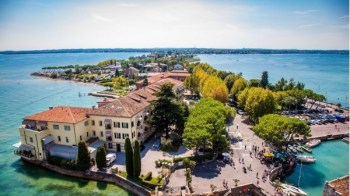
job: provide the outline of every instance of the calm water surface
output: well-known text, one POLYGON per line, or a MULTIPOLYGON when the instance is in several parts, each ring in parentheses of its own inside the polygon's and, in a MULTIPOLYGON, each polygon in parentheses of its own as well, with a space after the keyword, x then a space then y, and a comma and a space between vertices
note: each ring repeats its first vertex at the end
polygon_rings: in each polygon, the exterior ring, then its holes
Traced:
POLYGON ((36 71, 45 66, 76 64, 94 64, 102 60, 113 58, 124 59, 134 55, 143 55, 140 53, 95 53, 91 54, 83 53, 77 53, 73 54, 38 54, 16 55, 0 55, 0 120, 0 139, 1 143, 0 154, 0 195, 84 195, 88 194, 95 195, 130 195, 126 191, 114 185, 104 183, 89 181, 84 181, 79 179, 66 177, 53 173, 31 165, 22 163, 17 156, 13 155, 13 149, 12 144, 19 142, 18 128, 23 117, 46 109, 50 106, 67 105, 89 107, 96 104, 97 98, 88 96, 82 97, 77 96, 79 92, 90 92, 102 90, 100 86, 62 81, 54 81, 46 79, 31 77, 29 73, 36 71))
MULTIPOLYGON (((318 146, 313 148, 312 156, 316 157, 316 162, 313 164, 298 164, 293 174, 285 178, 285 182, 296 185, 298 185, 299 179, 300 176, 300 187, 311 196, 318 196, 322 195, 323 188, 325 181, 329 181, 349 174, 349 144, 346 143, 340 140, 335 141, 331 141, 323 142, 318 146)), ((303 153, 309 155, 309 153, 303 153)))

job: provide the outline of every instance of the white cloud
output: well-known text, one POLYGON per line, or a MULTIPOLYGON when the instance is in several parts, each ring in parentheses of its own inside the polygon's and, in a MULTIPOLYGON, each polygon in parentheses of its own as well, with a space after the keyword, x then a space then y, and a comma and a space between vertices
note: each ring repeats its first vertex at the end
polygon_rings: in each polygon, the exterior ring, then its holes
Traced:
POLYGON ((133 7, 137 6, 137 4, 129 3, 119 3, 118 5, 122 7, 133 7))
POLYGON ((343 15, 345 16, 340 16, 339 19, 345 19, 349 18, 349 15, 343 15))
POLYGON ((309 9, 311 10, 301 10, 295 11, 292 13, 299 15, 305 15, 313 13, 317 11, 318 10, 313 10, 309 9))
POLYGON ((317 23, 311 23, 313 24, 309 24, 299 25, 298 28, 308 28, 318 26, 320 25, 317 23))
POLYGON ((109 18, 105 17, 95 13, 93 13, 92 16, 94 19, 105 22, 110 22, 108 23, 113 22, 113 20, 109 18))

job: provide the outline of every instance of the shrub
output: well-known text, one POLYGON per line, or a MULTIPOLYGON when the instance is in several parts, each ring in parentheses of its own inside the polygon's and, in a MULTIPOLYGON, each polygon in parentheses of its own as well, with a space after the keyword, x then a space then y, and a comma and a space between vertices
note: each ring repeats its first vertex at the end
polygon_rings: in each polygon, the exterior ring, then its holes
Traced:
POLYGON ((214 157, 214 153, 208 153, 210 154, 200 155, 195 156, 183 157, 177 157, 173 158, 173 162, 176 163, 182 161, 184 160, 182 159, 188 158, 189 160, 197 162, 201 162, 206 160, 210 160, 214 157))

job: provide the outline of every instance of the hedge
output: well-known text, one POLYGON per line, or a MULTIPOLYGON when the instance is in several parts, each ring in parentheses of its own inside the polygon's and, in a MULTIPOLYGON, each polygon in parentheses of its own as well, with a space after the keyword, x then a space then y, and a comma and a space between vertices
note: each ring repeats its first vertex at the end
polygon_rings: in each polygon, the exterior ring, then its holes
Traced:
POLYGON ((176 163, 182 161, 183 161, 183 159, 187 158, 192 161, 199 162, 205 161, 206 160, 210 160, 214 157, 214 153, 208 153, 210 154, 200 155, 195 156, 181 157, 177 157, 173 158, 173 162, 176 163))

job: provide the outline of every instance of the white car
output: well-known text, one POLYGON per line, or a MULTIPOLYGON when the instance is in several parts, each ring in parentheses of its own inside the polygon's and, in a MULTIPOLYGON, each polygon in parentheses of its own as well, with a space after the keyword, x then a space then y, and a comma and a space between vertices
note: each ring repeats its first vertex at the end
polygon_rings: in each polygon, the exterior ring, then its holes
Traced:
POLYGON ((107 153, 106 160, 107 166, 110 166, 116 159, 116 154, 114 153, 109 153, 108 155, 107 153))

